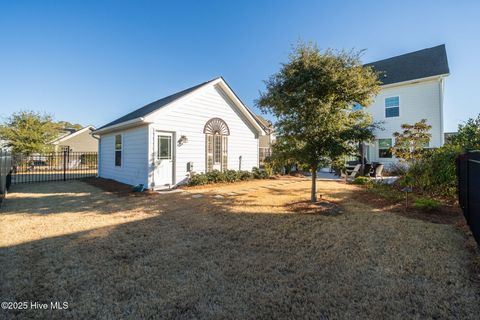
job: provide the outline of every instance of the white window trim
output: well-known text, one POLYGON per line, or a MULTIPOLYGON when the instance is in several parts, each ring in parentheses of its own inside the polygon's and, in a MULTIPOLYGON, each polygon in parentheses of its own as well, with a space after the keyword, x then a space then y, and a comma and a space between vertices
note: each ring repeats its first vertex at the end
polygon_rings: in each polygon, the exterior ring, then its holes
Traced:
POLYGON ((123 150, 124 144, 124 136, 121 132, 121 134, 115 134, 114 137, 114 167, 117 168, 122 168, 124 163, 124 154, 123 150), (116 157, 116 152, 119 151, 121 152, 120 162, 120 166, 116 165, 115 161, 116 157), (117 150, 116 145, 116 137, 119 136, 121 137, 121 146, 120 150, 117 150))
POLYGON ((400 109, 401 102, 401 98, 399 94, 397 94, 393 95, 385 96, 383 102, 383 110, 384 118, 386 119, 395 118, 399 118, 401 115, 401 107, 400 109), (386 107, 386 100, 389 98, 396 98, 394 97, 398 97, 398 107, 399 113, 398 111, 398 116, 392 117, 387 117, 386 114, 386 109, 396 108, 394 107, 386 107))

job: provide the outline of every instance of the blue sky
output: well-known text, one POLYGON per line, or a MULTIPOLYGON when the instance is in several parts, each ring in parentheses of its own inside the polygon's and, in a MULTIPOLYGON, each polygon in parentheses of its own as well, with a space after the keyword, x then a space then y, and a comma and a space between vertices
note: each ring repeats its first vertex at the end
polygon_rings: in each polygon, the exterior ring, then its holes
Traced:
POLYGON ((253 102, 264 88, 263 81, 279 69, 279 63, 285 62, 292 45, 300 40, 317 42, 320 48, 368 49, 362 60, 368 62, 444 43, 446 44, 451 73, 446 82, 445 103, 445 131, 456 130, 457 124, 480 113, 480 105, 472 93, 479 92, 480 53, 480 1, 474 1, 261 1, 110 1, 0 1, 0 116, 4 117, 23 108, 52 113, 56 119, 99 126, 159 98, 218 76, 222 75, 246 104, 255 110, 253 102))

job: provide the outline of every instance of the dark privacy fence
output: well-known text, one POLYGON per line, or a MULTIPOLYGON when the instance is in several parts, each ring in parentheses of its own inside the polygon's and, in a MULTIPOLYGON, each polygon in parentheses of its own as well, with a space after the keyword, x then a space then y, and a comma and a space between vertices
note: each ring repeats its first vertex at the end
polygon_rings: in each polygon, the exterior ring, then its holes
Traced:
POLYGON ((459 204, 463 211, 466 220, 476 241, 480 244, 480 163, 480 151, 473 152, 469 152, 458 157, 457 162, 458 192, 459 204))
POLYGON ((10 153, 1 149, 0 150, 0 206, 6 194, 11 182, 11 176, 12 164, 11 166, 12 161, 11 160, 12 158, 10 153))
POLYGON ((98 156, 96 152, 76 152, 63 151, 29 155, 17 154, 12 154, 12 163, 13 169, 12 184, 54 181, 62 181, 85 178, 97 175, 97 162, 98 156))

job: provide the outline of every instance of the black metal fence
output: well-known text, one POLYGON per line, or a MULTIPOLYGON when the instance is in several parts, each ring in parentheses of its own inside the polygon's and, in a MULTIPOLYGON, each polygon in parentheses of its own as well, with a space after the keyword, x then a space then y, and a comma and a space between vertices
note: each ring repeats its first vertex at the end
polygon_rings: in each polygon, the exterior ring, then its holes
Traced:
POLYGON ((11 183, 12 161, 11 162, 12 157, 10 152, 0 149, 0 205, 1 205, 9 187, 11 183))
POLYGON ((460 207, 462 208, 465 218, 469 226, 476 241, 480 244, 480 196, 478 195, 480 192, 480 151, 476 151, 474 152, 470 152, 462 155, 457 158, 458 195, 460 207))
POLYGON ((97 161, 98 157, 96 152, 76 152, 63 151, 40 154, 25 155, 21 154, 12 154, 12 161, 13 171, 12 180, 12 184, 54 181, 62 181, 85 178, 97 175, 97 161))

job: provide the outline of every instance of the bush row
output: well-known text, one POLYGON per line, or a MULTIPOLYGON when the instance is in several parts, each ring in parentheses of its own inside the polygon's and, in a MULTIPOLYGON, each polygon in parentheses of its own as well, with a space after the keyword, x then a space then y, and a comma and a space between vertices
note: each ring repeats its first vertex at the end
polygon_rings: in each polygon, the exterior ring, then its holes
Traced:
POLYGON ((252 171, 253 172, 245 171, 228 170, 224 171, 214 170, 210 172, 197 174, 193 172, 188 181, 188 186, 194 186, 210 184, 215 183, 228 182, 230 183, 239 181, 243 181, 255 179, 265 179, 270 177, 270 175, 267 171, 259 169, 255 167, 252 171))
POLYGON ((456 189, 457 183, 455 159, 462 153, 462 149, 457 146, 447 144, 442 147, 432 150, 421 159, 410 166, 408 170, 408 174, 411 175, 413 182, 413 187, 424 194, 428 194, 432 196, 438 196, 452 198, 456 198, 456 189))

